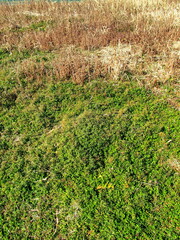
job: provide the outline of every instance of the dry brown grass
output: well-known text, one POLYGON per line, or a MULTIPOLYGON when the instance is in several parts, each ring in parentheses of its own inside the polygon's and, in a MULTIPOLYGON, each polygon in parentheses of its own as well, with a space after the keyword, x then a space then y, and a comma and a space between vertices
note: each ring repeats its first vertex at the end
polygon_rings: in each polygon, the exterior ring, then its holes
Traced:
POLYGON ((5 4, 1 4, 0 8, 1 16, 0 18, 1 44, 10 48, 15 46, 20 49, 27 48, 37 48, 43 50, 47 50, 58 49, 64 45, 71 44, 86 49, 95 49, 111 45, 115 45, 119 42, 129 44, 137 44, 142 46, 144 52, 149 52, 156 53, 166 49, 169 43, 179 40, 179 30, 180 22, 178 16, 180 4, 171 1, 171 5, 165 1, 135 1, 131 0, 127 1, 122 0, 118 1, 113 0, 109 1, 96 0, 88 0, 90 1, 74 2, 69 3, 67 2, 56 3, 43 1, 37 2, 9 5, 5 4), (44 31, 39 31, 32 29, 21 31, 21 29, 41 21, 47 22, 49 21, 53 22, 53 25, 44 29, 44 31))
POLYGON ((9 50, 17 49, 20 51, 24 49, 47 51, 57 51, 57 57, 49 63, 50 68, 47 68, 45 63, 42 62, 37 65, 30 59, 19 63, 19 70, 18 74, 23 74, 31 79, 43 78, 44 75, 53 77, 55 79, 71 79, 77 83, 81 83, 92 78, 99 77, 110 77, 118 80, 125 72, 130 72, 139 83, 139 84, 151 89, 158 94, 165 94, 164 86, 169 85, 174 87, 174 96, 169 99, 177 109, 177 104, 180 69, 180 22, 179 17, 180 9, 180 5, 179 1, 174 0, 105 0, 86 0, 78 2, 62 2, 58 3, 43 1, 19 4, 0 4, 0 46, 9 50))

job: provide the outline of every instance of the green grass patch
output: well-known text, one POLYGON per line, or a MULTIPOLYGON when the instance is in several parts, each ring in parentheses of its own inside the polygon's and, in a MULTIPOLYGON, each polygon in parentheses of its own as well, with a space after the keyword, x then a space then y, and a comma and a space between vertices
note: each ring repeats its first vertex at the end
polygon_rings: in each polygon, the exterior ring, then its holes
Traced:
POLYGON ((54 25, 54 21, 50 20, 46 21, 41 20, 43 21, 39 21, 31 23, 29 26, 21 27, 19 26, 18 28, 17 26, 13 27, 10 31, 14 32, 18 32, 33 31, 43 31, 47 30, 48 27, 52 27, 54 25))
POLYGON ((179 154, 178 141, 180 124, 179 113, 168 105, 164 99, 153 96, 151 92, 138 87, 133 82, 106 82, 100 79, 80 86, 69 82, 57 83, 46 83, 43 87, 34 91, 28 86, 16 93, 16 97, 10 96, 5 96, 5 89, 1 91, 3 98, 0 116, 0 146, 1 166, 0 173, 1 189, 0 193, 1 205, 1 239, 123 239, 178 239, 178 174, 170 163, 178 159, 179 154))

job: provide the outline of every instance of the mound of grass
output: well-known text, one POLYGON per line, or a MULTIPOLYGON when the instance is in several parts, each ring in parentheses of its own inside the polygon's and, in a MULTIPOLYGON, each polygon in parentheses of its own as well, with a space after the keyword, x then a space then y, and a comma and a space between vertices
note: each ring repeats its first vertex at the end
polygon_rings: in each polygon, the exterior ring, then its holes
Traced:
POLYGON ((0 144, 1 166, 0 172, 1 184, 1 239, 114 239, 178 239, 178 178, 176 161, 178 157, 179 113, 168 105, 164 99, 153 96, 151 92, 138 87, 132 81, 126 81, 119 83, 117 81, 109 82, 98 79, 80 86, 69 82, 48 83, 34 92, 27 86, 19 92, 15 99, 10 98, 10 104, 3 104, 0 119, 1 139, 0 144))

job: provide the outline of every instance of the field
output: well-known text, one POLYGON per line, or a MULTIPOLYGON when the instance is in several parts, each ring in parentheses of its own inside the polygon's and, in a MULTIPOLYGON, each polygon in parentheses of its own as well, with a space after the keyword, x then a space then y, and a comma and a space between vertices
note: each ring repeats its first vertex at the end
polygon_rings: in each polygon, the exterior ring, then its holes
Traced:
POLYGON ((78 2, 63 2, 33 1, 26 3, 0 4, 0 175, 0 239, 7 240, 35 239, 50 240, 126 240, 174 240, 178 239, 180 229, 178 216, 180 212, 179 201, 179 183, 180 103, 179 99, 180 65, 180 1, 166 0, 118 0, 85 0, 78 2))

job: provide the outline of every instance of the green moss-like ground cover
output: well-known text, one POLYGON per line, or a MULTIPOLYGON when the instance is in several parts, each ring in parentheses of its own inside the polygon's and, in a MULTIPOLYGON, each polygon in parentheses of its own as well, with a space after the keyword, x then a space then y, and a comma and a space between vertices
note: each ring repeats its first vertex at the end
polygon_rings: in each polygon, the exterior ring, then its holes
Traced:
POLYGON ((3 52, 1 79, 0 148, 1 167, 0 172, 1 189, 0 193, 1 211, 1 239, 107 239, 111 240, 116 239, 178 239, 178 173, 171 167, 170 163, 178 159, 178 148, 180 124, 178 112, 167 104, 166 100, 153 95, 150 91, 140 88, 130 79, 126 79, 122 82, 105 81, 101 79, 97 79, 82 86, 67 82, 45 82, 43 86, 34 88, 33 83, 23 85, 13 77, 13 72, 7 72, 5 58, 9 59, 9 55, 3 52))

